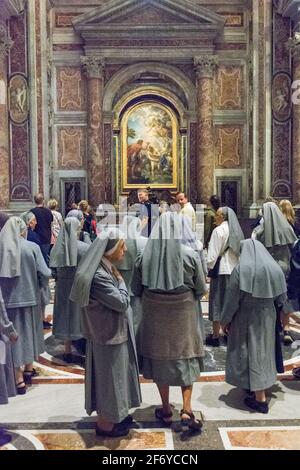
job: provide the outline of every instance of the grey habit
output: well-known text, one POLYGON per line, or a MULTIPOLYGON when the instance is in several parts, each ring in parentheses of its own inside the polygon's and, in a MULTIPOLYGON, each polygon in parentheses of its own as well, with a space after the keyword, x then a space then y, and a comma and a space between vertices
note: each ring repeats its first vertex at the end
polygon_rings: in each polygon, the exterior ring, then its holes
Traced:
POLYGON ((205 279, 199 257, 192 248, 186 247, 181 244, 182 235, 179 216, 175 213, 163 213, 156 223, 143 253, 138 257, 135 267, 132 282, 132 290, 135 295, 142 296, 143 308, 143 316, 141 324, 141 353, 143 357, 143 374, 146 379, 153 379, 157 384, 168 385, 188 386, 197 380, 203 367, 203 341, 198 307, 199 301, 206 291, 205 279))
POLYGON ((12 323, 8 318, 2 294, 1 289, 0 290, 0 404, 8 404, 8 398, 16 395, 15 378, 14 373, 14 369, 12 357, 11 345, 10 340, 14 338, 17 338, 17 334, 12 323))
POLYGON ((114 423, 119 423, 128 415, 129 409, 140 406, 141 400, 137 358, 132 320, 132 312, 127 312, 130 308, 130 299, 125 282, 118 279, 113 275, 110 264, 104 255, 115 247, 119 240, 116 234, 113 239, 109 239, 109 233, 102 233, 93 243, 79 265, 75 277, 70 297, 72 301, 76 302, 82 307, 82 322, 83 334, 87 341, 85 387, 85 408, 89 415, 94 411, 114 423))
MULTIPOLYGON (((229 284, 230 274, 219 274, 216 278, 211 278, 209 294, 209 321, 221 321, 221 314, 223 306, 224 298, 226 292, 229 284)), ((219 208, 222 212, 226 221, 228 221, 229 231, 229 237, 224 250, 231 248, 234 253, 239 256, 240 250, 240 243, 245 238, 236 215, 232 209, 228 207, 219 208)), ((224 253, 220 253, 221 257, 224 253)))
POLYGON ((232 273, 226 294, 222 314, 222 324, 226 325, 230 324, 227 348, 226 369, 226 382, 237 387, 253 391, 264 390, 272 386, 276 381, 277 376, 275 352, 275 342, 276 310, 275 305, 280 308, 286 304, 286 285, 284 276, 278 265, 261 243, 255 240, 246 240, 241 243, 242 250, 239 264, 232 273))
POLYGON ((79 219, 72 217, 67 217, 59 233, 56 243, 51 252, 49 265, 56 270, 56 285, 53 316, 53 334, 57 339, 64 340, 76 340, 82 338, 81 325, 81 317, 80 306, 69 299, 70 294, 77 266, 82 258, 88 250, 89 245, 78 240, 78 236, 81 225, 79 219))
POLYGON ((38 359, 38 357, 44 350, 44 342, 40 301, 40 287, 47 284, 51 273, 44 260, 39 247, 35 244, 24 239, 20 234, 27 230, 25 223, 19 218, 15 217, 11 217, 2 230, 0 234, 0 264, 1 268, 0 285, 7 311, 8 317, 13 323, 19 337, 17 342, 12 345, 13 362, 15 367, 20 367, 25 364, 29 364, 38 359))
POLYGON ((141 298, 134 295, 131 289, 131 285, 134 266, 138 253, 142 252, 148 240, 148 238, 141 235, 141 219, 134 216, 125 216, 122 224, 120 227, 121 231, 124 236, 127 249, 123 260, 116 265, 123 277, 130 297, 130 302, 133 314, 133 322, 136 339, 137 347, 139 351, 139 345, 138 332, 142 316, 142 311, 141 298))
POLYGON ((277 205, 272 202, 268 202, 263 205, 263 222, 256 231, 257 240, 261 241, 275 260, 278 263, 286 277, 288 276, 290 269, 291 250, 290 249, 297 239, 293 229, 286 219, 277 205))

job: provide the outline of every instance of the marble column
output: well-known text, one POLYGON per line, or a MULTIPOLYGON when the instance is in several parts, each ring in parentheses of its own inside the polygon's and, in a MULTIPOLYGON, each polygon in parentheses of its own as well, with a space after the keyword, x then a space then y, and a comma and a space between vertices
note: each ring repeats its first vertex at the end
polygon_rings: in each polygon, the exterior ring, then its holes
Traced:
MULTIPOLYGON (((296 102, 293 105, 293 134, 292 175, 293 201, 295 205, 300 205, 300 104, 296 102)), ((289 45, 293 55, 293 78, 294 82, 298 81, 300 84, 300 33, 296 33, 294 38, 290 40, 289 45)))
POLYGON ((87 93, 88 137, 87 159, 88 161, 88 187, 89 201, 92 206, 96 207, 100 204, 105 202, 106 198, 105 189, 105 161, 103 149, 103 107, 104 69, 104 59, 99 56, 82 56, 81 60, 87 79, 87 93))
POLYGON ((7 34, 7 28, 5 22, 0 21, 0 189, 1 187, 0 196, 0 209, 4 209, 8 207, 9 199, 9 143, 8 120, 7 88, 7 55, 12 44, 12 42, 7 34))
POLYGON ((197 170, 197 202, 207 204, 211 195, 214 193, 214 148, 213 125, 213 81, 214 71, 218 61, 216 56, 210 55, 199 56, 194 58, 194 62, 197 79, 197 104, 198 126, 198 147, 197 170))

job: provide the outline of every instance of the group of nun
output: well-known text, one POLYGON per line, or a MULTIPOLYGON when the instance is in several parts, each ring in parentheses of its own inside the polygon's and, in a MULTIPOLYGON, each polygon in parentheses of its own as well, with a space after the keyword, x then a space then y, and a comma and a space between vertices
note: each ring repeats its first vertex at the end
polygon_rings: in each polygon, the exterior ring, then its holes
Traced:
MULTIPOLYGON (((204 423, 193 414, 192 403, 193 386, 203 370, 204 356, 204 334, 201 299, 207 292, 206 276, 207 269, 203 254, 203 246, 197 240, 188 218, 173 212, 166 212, 161 215, 154 226, 149 238, 142 237, 139 218, 127 217, 119 227, 103 230, 91 245, 79 240, 82 227, 81 214, 69 213, 50 256, 50 268, 55 269, 56 285, 54 312, 54 336, 65 341, 66 355, 70 349, 70 341, 83 336, 86 340, 85 391, 85 408, 88 414, 97 413, 96 435, 118 437, 127 435, 133 424, 133 418, 129 413, 130 409, 139 407, 142 401, 139 374, 156 382, 162 405, 155 409, 155 418, 164 426, 172 426, 173 408, 169 400, 169 386, 180 386, 182 393, 181 425, 198 432, 204 423)), ((286 279, 280 263, 284 249, 277 249, 281 254, 274 260, 276 248, 294 243, 282 221, 269 225, 267 216, 269 208, 264 206, 264 218, 257 239, 245 240, 237 218, 233 210, 225 206, 217 211, 216 224, 208 249, 207 265, 211 271, 218 262, 218 272, 211 279, 209 306, 213 330, 210 340, 217 340, 222 329, 227 335, 226 381, 246 391, 245 405, 261 413, 269 412, 265 391, 276 382, 276 375, 283 367, 279 336, 280 314, 287 315, 289 311, 286 293, 286 279)), ((13 217, 6 224, 0 235, 0 280, 7 317, 13 324, 19 337, 11 346, 17 387, 25 387, 20 374, 33 373, 32 363, 40 352, 38 341, 37 314, 41 315, 40 290, 51 274, 32 243, 25 240, 26 229, 21 220, 13 217), (30 328, 32 347, 31 356, 25 358, 25 343, 19 339, 30 328), (29 304, 20 299, 26 298, 29 286, 22 285, 35 280, 36 298, 29 304), (12 283, 9 292, 14 291, 15 299, 7 298, 7 282, 12 283), (7 232, 13 243, 7 251, 7 232)))

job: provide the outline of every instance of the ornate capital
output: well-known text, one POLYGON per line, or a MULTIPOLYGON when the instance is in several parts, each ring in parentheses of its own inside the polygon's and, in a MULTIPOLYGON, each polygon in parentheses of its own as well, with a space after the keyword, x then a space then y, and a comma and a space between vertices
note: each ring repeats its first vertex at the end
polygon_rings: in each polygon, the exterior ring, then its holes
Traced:
POLYGON ((83 67, 84 71, 88 78, 103 78, 103 76, 105 65, 105 61, 103 57, 95 55, 96 56, 81 56, 81 63, 83 67))
POLYGON ((299 61, 300 59, 300 33, 295 33, 294 37, 289 39, 289 40, 287 43, 287 49, 291 51, 293 58, 299 61))
POLYGON ((8 54, 9 51, 13 44, 13 42, 9 37, 7 34, 7 32, 5 27, 6 26, 0 25, 0 57, 3 57, 8 54))
POLYGON ((213 76, 214 71, 218 63, 218 57, 213 55, 204 55, 200 56, 194 57, 194 64, 198 80, 200 78, 208 77, 206 78, 212 78, 213 76))

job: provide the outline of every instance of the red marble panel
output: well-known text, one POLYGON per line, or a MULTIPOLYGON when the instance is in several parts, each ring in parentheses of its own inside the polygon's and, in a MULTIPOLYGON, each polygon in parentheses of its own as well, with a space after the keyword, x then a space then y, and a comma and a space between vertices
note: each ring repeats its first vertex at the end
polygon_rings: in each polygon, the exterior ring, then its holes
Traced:
POLYGON ((17 16, 12 16, 9 21, 9 35, 13 42, 13 46, 10 50, 9 57, 9 73, 12 74, 18 72, 20 72, 27 76, 27 64, 26 31, 26 11, 17 16))
POLYGON ((245 96, 244 71, 243 67, 232 66, 228 66, 220 65, 217 71, 215 83, 215 105, 216 109, 223 110, 240 110, 244 108, 245 96))
POLYGON ((11 145, 11 156, 10 179, 10 200, 31 200, 31 187, 30 164, 29 148, 28 125, 26 122, 23 126, 18 126, 11 123, 10 129, 11 145))
POLYGON ((55 26, 58 28, 73 27, 72 20, 81 14, 82 13, 75 12, 77 13, 68 12, 64 13, 60 12, 57 12, 55 15, 55 26))
POLYGON ((237 13, 229 12, 218 12, 218 14, 224 17, 225 21, 225 27, 243 27, 244 25, 244 14, 239 12, 237 13))
POLYGON ((104 124, 104 141, 103 146, 104 150, 105 168, 105 186, 106 202, 112 203, 113 201, 112 175, 112 128, 111 124, 104 124))
POLYGON ((243 143, 243 126, 228 126, 222 125, 220 126, 216 126, 215 132, 215 136, 216 160, 216 167, 221 168, 238 168, 242 167, 243 143))
POLYGON ((274 39, 273 58, 273 68, 275 73, 279 71, 290 71, 290 66, 291 60, 290 55, 287 50, 286 44, 288 40, 291 36, 291 22, 289 18, 285 18, 281 16, 281 15, 274 11, 273 20, 273 35, 274 39))
POLYGON ((188 186, 190 189, 190 199, 192 203, 198 202, 197 199, 197 123, 191 123, 190 128, 190 153, 189 151, 190 159, 189 163, 190 167, 190 177, 188 182, 188 186))

